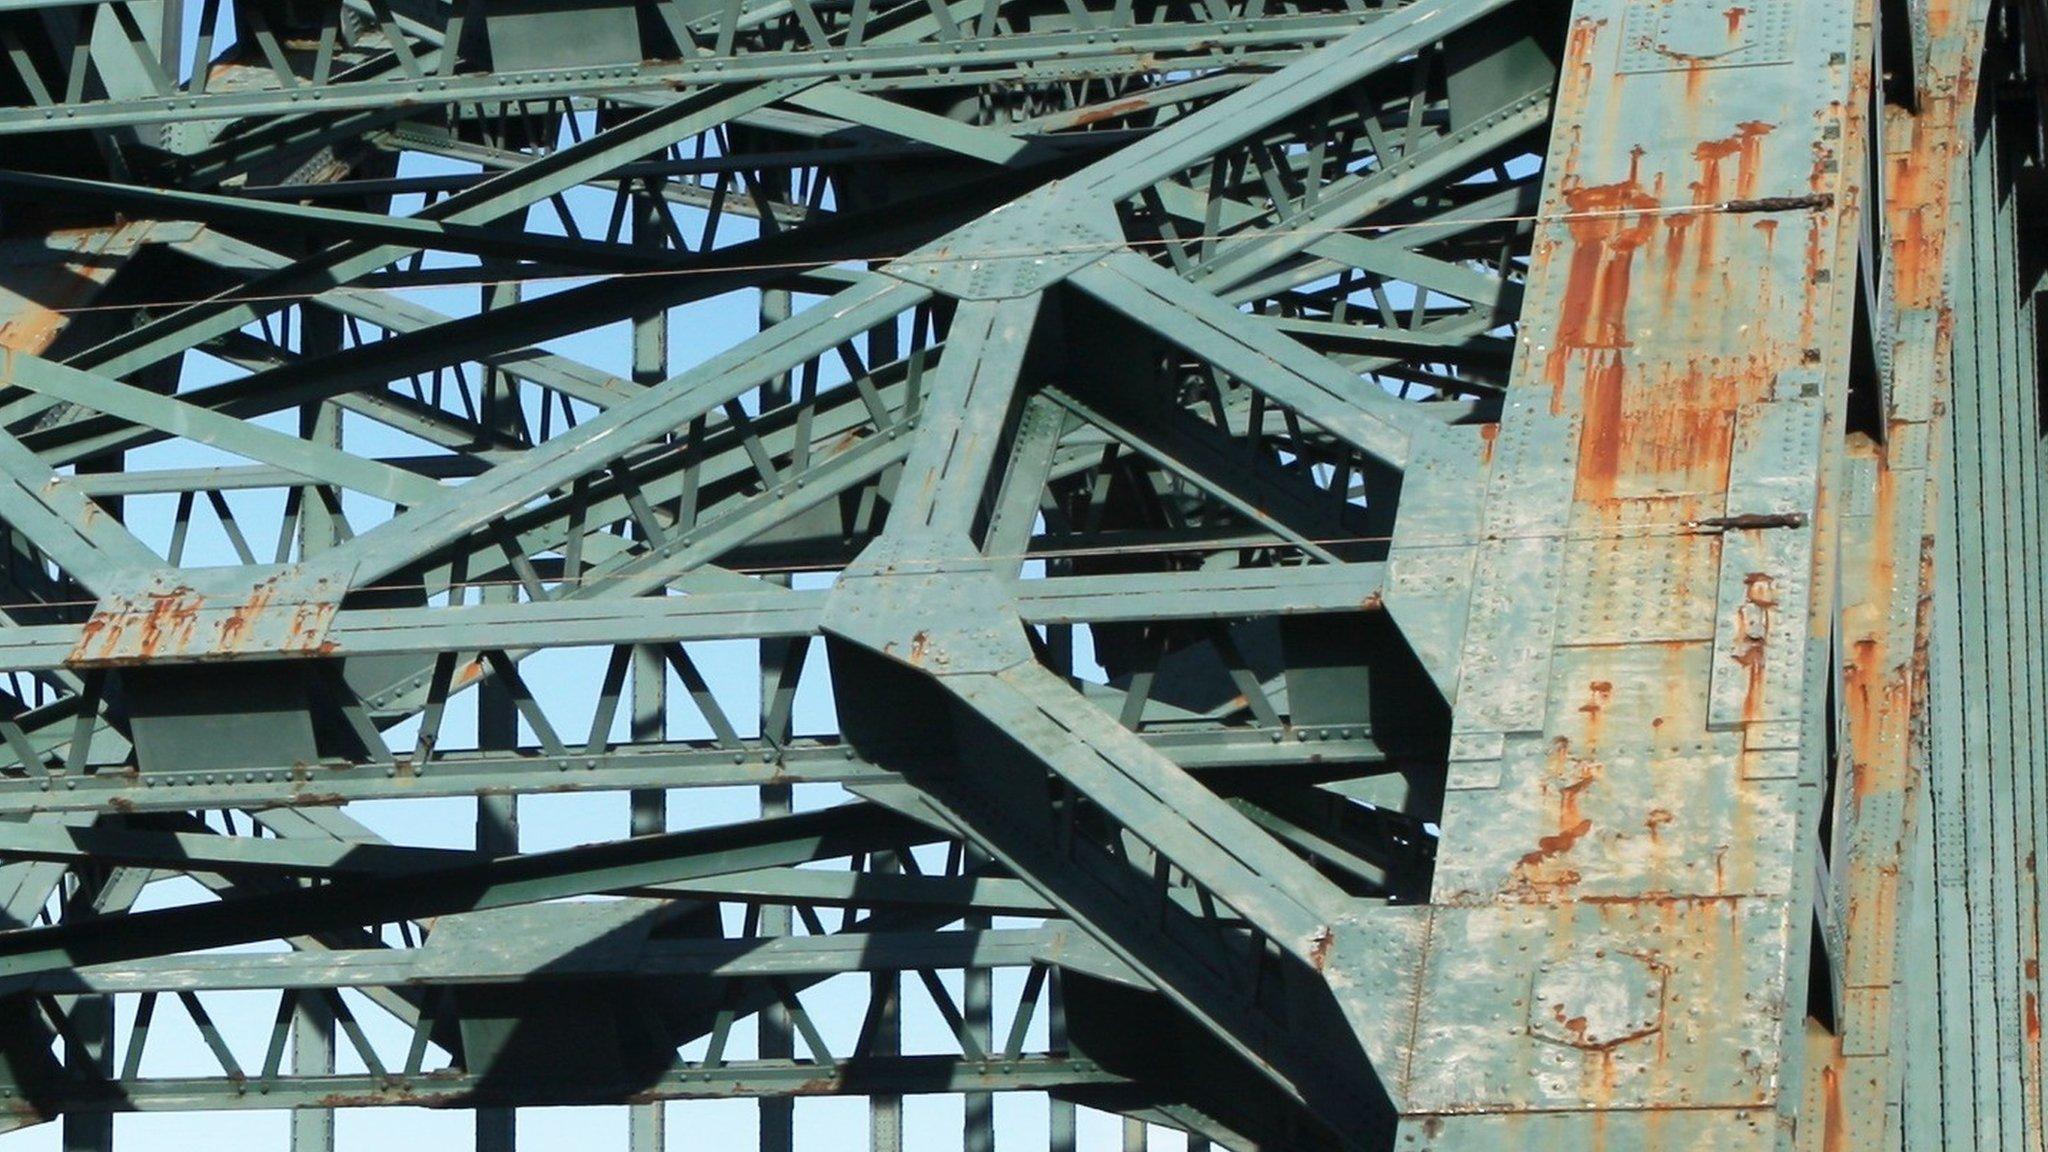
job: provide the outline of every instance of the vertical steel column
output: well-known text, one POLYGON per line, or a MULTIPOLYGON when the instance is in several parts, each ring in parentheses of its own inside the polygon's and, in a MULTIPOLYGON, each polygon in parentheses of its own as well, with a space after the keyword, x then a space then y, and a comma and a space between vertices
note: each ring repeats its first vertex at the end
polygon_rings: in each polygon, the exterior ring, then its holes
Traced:
MULTIPOLYGON (((336 1024, 332 1003, 319 991, 302 991, 295 997, 291 1039, 293 1072, 302 1075, 323 1075, 335 1072, 336 1024)), ((329 509, 323 489, 309 484, 299 488, 299 544, 302 557, 311 558, 334 546, 339 540, 336 510, 329 509)), ((341 350, 344 332, 341 314, 322 308, 300 306, 299 313, 301 355, 310 357, 330 355, 341 350)), ((335 1145, 335 1114, 332 1108, 302 1108, 293 1110, 291 1125, 291 1152, 333 1152, 335 1145)), ((341 409, 330 401, 303 406, 300 412, 300 435, 309 441, 339 449, 344 442, 341 409)))
MULTIPOLYGON (((489 750, 515 749, 519 743, 517 705, 511 689, 498 675, 486 676, 479 686, 477 728, 479 748, 489 750)), ((477 804, 476 848, 492 856, 514 855, 519 849, 517 795, 479 796, 477 804)), ((486 372, 481 407, 483 423, 496 434, 517 436, 524 424, 518 381, 506 374, 493 370, 486 372)), ((513 1152, 516 1147, 516 1109, 508 1107, 488 1107, 475 1110, 476 1152, 513 1152)), ((518 283, 489 285, 483 289, 482 307, 485 311, 517 304, 521 294, 518 283)), ((517 598, 515 588, 485 586, 480 593, 484 602, 509 602, 517 598)))
MULTIPOLYGON (((869 979, 870 1012, 873 1018, 872 1039, 864 1051, 880 1057, 893 1056, 901 1052, 901 1006, 903 973, 897 969, 874 972, 869 979)), ((903 1112, 901 1096, 878 1094, 869 1098, 870 1135, 869 1152, 903 1152, 903 1112)), ((892 853, 874 859, 871 868, 878 875, 895 875, 902 871, 902 865, 892 853)))
MULTIPOLYGON (((650 644, 634 647, 631 660, 632 699, 629 739, 636 743, 658 742, 666 738, 667 670, 660 649, 650 644)), ((634 318, 632 378, 636 384, 651 387, 667 377, 669 324, 666 308, 634 318)), ((659 177, 651 177, 633 196, 633 243, 649 250, 660 249, 664 239, 659 177)), ((666 1138, 666 1104, 659 1101, 629 1106, 629 1152, 662 1152, 666 1138)), ((655 788, 629 792, 630 833, 637 836, 667 832, 668 807, 666 790, 655 788)))
MULTIPOLYGON (((1077 1152, 1077 1107, 1072 1101, 1055 1097, 1050 1101, 1048 1121, 1048 1152, 1077 1152)), ((1069 1050, 1062 973, 1056 970, 1048 977, 1047 988, 1048 1022, 1048 1046, 1051 1051, 1064 1054, 1069 1050)))
MULTIPOLYGON (((794 1152, 794 1100, 789 1098, 763 1098, 759 1103, 760 1152, 794 1152)), ((758 1015, 758 1051, 763 1059, 788 1058, 794 1054, 793 1028, 787 1009, 779 1001, 768 1003, 758 1015)), ((759 645, 762 716, 765 722, 770 706, 772 669, 791 656, 792 644, 787 639, 764 639, 759 645)), ((785 289, 764 289, 759 302, 759 327, 765 332, 792 316, 792 297, 785 289)), ((794 789, 785 783, 760 788, 760 813, 764 819, 791 813, 794 789)), ((759 930, 762 936, 788 935, 792 927, 791 907, 772 903, 759 906, 759 930)), ((786 404, 792 395, 792 376, 784 372, 768 380, 759 391, 759 410, 763 411, 786 404)), ((755 173, 758 189, 765 198, 781 199, 788 180, 782 173, 755 173)), ((773 214, 762 214, 764 232, 773 228, 773 214)))
MULTIPOLYGON (((992 1052, 993 1030, 992 975, 988 969, 970 966, 963 971, 962 1011, 966 1034, 983 1053, 992 1052)), ((963 1104, 963 1152, 995 1152, 996 1132, 992 1093, 965 1093, 963 1104)), ((970 912, 964 917, 963 927, 970 931, 985 931, 991 927, 992 920, 986 913, 970 912)), ((973 849, 963 846, 963 871, 971 869, 986 857, 973 849)))
POLYGON ((1834 1034, 1817 1037, 1811 1058, 1820 1068, 1818 1093, 1809 1086, 1807 1106, 1834 1120, 1802 1134, 1802 1146, 1816 1149, 1830 1130, 1845 1147, 1943 1148, 1939 1079, 1918 1076, 1919 1056, 1940 1053, 1941 1039, 1913 1035, 1918 1006, 1944 997, 1931 938, 1935 875, 1932 850, 1942 837, 1930 804, 1930 714, 1943 690, 1929 658, 1935 629, 1956 627, 1955 614, 1936 610, 1936 558, 1954 537, 1955 517, 1942 514, 1951 486, 1943 481, 1954 448, 1939 449, 1957 412, 1951 372, 1956 312, 1950 293, 1951 269, 1960 274, 1958 194, 1965 188, 1987 5, 1938 3, 1924 6, 1929 52, 1916 76, 1911 107, 1887 103, 1880 111, 1880 242, 1875 246, 1880 372, 1869 384, 1878 401, 1878 426, 1851 434, 1843 491, 1840 642, 1842 763, 1836 787, 1831 936, 1838 941, 1834 1034))
MULTIPOLYGON (((879 1057, 896 1056, 901 1050, 902 972, 893 970, 875 971, 869 978, 870 1011, 874 1017, 874 1032, 867 1051, 879 1057)), ((903 1097, 879 1092, 869 1097, 870 1132, 869 1141, 870 1152, 903 1152, 903 1097)), ((868 363, 872 368, 894 363, 900 358, 899 319, 895 318, 867 332, 868 363)), ((870 866, 879 874, 890 875, 902 872, 902 864, 893 853, 876 858, 870 866)))
POLYGON ((1721 4, 1579 0, 1569 30, 1514 378, 1490 463, 1432 903, 1434 910, 1406 1085, 1402 1149, 1773 1148, 1790 1139, 1800 1086, 1832 587, 1824 497, 1845 397, 1869 48, 1868 9, 1854 2, 1721 4))
MULTIPOLYGON (((794 1152, 794 1099, 789 1097, 763 1097, 758 1104, 759 1152, 794 1152)), ((785 1006, 778 1000, 765 1005, 757 1017, 759 1055, 764 1059, 785 1059, 794 1055, 794 1037, 791 1019, 785 1006)), ((760 790, 759 813, 764 820, 789 815, 792 810, 793 790, 790 785, 764 785, 760 790)), ((793 918, 788 904, 765 903, 759 906, 758 932, 763 938, 789 934, 793 918)))
MULTIPOLYGON (((113 1075, 113 1005, 110 996, 81 995, 62 1003, 70 1021, 71 1035, 66 1038, 64 1051, 66 1070, 79 1078, 99 1079, 113 1075)), ((62 1152, 112 1152, 114 1141, 114 1116, 108 1112, 85 1111, 65 1113, 61 1121, 62 1152)), ((64 919, 90 916, 102 881, 102 868, 89 865, 75 872, 75 886, 65 900, 64 919)))
MULTIPOLYGON (((2041 693, 2038 647, 2038 505, 2040 417, 2036 360, 2019 276, 2020 188, 2001 99, 1988 87, 1964 113, 1972 130, 1956 137, 1963 168, 1956 181, 1946 293, 1953 308, 1952 399, 1939 437, 1937 542, 1932 551, 1934 620, 1930 641, 1926 808, 1932 828, 1931 880, 1914 904, 1915 930, 1932 937, 1915 975, 1931 988, 1930 1004, 1917 1018, 1906 1070, 1906 1130, 1909 1148, 1970 1147, 1991 1150, 2039 1148, 2042 1099, 2039 972, 2041 693)), ((1995 75, 2004 53, 1996 48, 1983 68, 1995 75)))

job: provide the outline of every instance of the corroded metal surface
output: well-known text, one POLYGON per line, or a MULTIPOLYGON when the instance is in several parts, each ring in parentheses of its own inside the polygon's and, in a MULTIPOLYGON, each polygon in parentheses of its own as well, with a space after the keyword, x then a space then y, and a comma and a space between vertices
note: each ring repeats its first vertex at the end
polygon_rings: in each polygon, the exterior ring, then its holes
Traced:
MULTIPOLYGON (((1846 399, 1859 198, 1868 16, 1845 6, 1809 6, 1783 60, 1744 68, 1716 58, 1726 47, 1675 54, 1666 70, 1636 70, 1625 41, 1644 6, 1581 4, 1573 17, 1547 177, 1548 213, 1533 247, 1529 304, 1494 468, 1514 474, 1513 511, 1488 509, 1501 533, 1556 559, 1547 582, 1571 606, 1508 665, 1459 682, 1460 724, 1471 736, 1503 679, 1544 685, 1540 705, 1497 733, 1498 766, 1464 765, 1447 798, 1434 893, 1437 904, 1412 1071, 1415 1145, 1461 1149, 1495 1141, 1555 1147, 1608 1140, 1618 1147, 1776 1147, 1797 1129, 1811 876, 1800 841, 1816 819, 1826 772, 1821 691, 1831 612, 1825 589, 1832 529, 1821 487, 1831 477, 1846 399)), ((1514 585, 1528 572, 1496 558, 1474 578, 1514 585)), ((1742 10, 1713 29, 1740 46, 1742 10)), ((1539 592, 1516 600, 1524 613, 1544 612, 1539 592)), ((1677 5, 1694 37, 1703 14, 1677 5)))
POLYGON ((509 2, 71 0, 0 7, 0 605, 0 1128, 61 1118, 68 1148, 109 1147, 112 1113, 289 1108, 298 1152, 329 1152, 336 1109, 410 1104, 474 1109, 479 1152, 506 1152, 525 1105, 627 1105, 634 1152, 663 1148, 672 1105, 737 1098, 763 1152, 850 1145, 795 1100, 864 1097, 870 1149, 1009 1146, 998 1093, 1042 1094, 1050 1152, 1090 1148, 1081 1111, 1204 1146, 1310 1152, 2036 1150, 2044 1145, 2040 912, 2048 886, 2048 466, 2037 332, 2048 10, 2032 0, 1229 0, 1194 7, 1143 0, 523 0, 509 2), (562 816, 555 799, 610 796, 609 824, 562 816), (475 833, 445 844, 449 801, 474 804, 475 833), (958 1097, 942 1125, 905 1096, 958 1097))

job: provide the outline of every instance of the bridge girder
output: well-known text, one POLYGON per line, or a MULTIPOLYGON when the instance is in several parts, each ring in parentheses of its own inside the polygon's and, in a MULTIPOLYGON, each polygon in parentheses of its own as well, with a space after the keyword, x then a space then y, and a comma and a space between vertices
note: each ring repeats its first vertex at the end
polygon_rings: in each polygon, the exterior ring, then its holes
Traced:
POLYGON ((337 1107, 474 1108, 479 1148, 509 1147, 519 1106, 628 1104, 633 1148, 661 1148, 673 1100, 757 1098, 760 1148, 800 1145, 799 1099, 865 1097, 874 1149, 906 1146, 905 1096, 959 1096, 965 1149, 1002 1147, 996 1097, 1043 1094, 1054 1152, 1078 1147, 1077 1109, 1121 1114, 1127 1148, 1159 1128, 1239 1149, 2038 1147, 2043 1139, 2038 966, 2048 702, 2031 204, 2040 185, 2039 6, 1938 0, 1407 0, 1379 2, 452 0, 0 2, 0 688, 0 1105, 17 1126, 62 1117, 69 1146, 107 1146, 117 1112, 291 1108, 295 1148, 333 1148, 337 1107))

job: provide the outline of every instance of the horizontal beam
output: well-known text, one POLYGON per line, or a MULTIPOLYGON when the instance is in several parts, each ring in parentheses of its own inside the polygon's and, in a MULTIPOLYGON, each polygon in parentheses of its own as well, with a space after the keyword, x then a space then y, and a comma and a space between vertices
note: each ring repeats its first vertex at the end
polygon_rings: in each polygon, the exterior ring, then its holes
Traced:
POLYGON ((166 1077, 97 1084, 72 1081, 35 1085, 32 1095, 13 1085, 0 1086, 0 1125, 37 1123, 59 1113, 176 1111, 397 1106, 439 1108, 498 1104, 528 1106, 673 1100, 886 1094, 915 1095, 984 1091, 1041 1091, 1063 1088, 1125 1085, 1130 1081, 1082 1058, 1041 1056, 976 1058, 927 1055, 865 1058, 832 1066, 798 1060, 728 1061, 711 1068, 688 1064, 643 1084, 619 1085, 608 1095, 573 1089, 556 1080, 533 1080, 455 1071, 250 1078, 166 1077))
POLYGON ((94 825, 72 826, 44 822, 0 823, 0 860, 37 860, 144 867, 170 871, 210 871, 275 870, 305 875, 384 874, 429 870, 480 861, 476 852, 317 839, 261 837, 132 829, 94 825))
POLYGON ((657 895, 684 895, 705 899, 735 899, 762 902, 804 903, 816 906, 869 907, 929 906, 966 909, 990 915, 1043 917, 1056 910, 1020 880, 999 877, 836 872, 815 869, 781 868, 655 886, 645 891, 657 895))
POLYGON ((349 240, 402 244, 412 248, 520 260, 550 261, 568 267, 609 271, 652 271, 666 268, 672 262, 661 254, 627 245, 538 234, 520 228, 462 224, 325 207, 315 207, 180 190, 0 170, 0 202, 95 204, 133 217, 161 221, 180 220, 285 233, 326 242, 349 240))
POLYGON ((1111 40, 1092 30, 907 43, 884 43, 814 52, 768 51, 604 66, 409 78, 387 74, 374 79, 323 85, 304 84, 289 90, 217 91, 0 109, 0 134, 301 115, 308 113, 431 107, 436 105, 584 98, 802 78, 864 77, 867 85, 883 86, 890 77, 935 74, 951 86, 965 82, 962 72, 1056 63, 1062 74, 1126 75, 1160 70, 1162 56, 1193 68, 1206 59, 1241 67, 1250 53, 1297 50, 1335 38, 1382 17, 1378 12, 1360 11, 1220 21, 1215 23, 1142 25, 1117 30, 1111 40), (1187 51, 1193 29, 1200 28, 1201 52, 1187 51))
MULTIPOLYGON (((323 762, 235 772, 206 771, 145 773, 105 769, 89 774, 45 774, 0 778, 0 815, 90 811, 159 812, 230 808, 325 808, 355 801, 536 793, 602 792, 638 788, 703 788, 810 783, 849 785, 900 782, 901 776, 870 761, 833 737, 812 737, 774 745, 744 740, 736 747, 709 741, 619 746, 593 756, 578 754, 558 763, 538 749, 440 752, 427 764, 323 762)), ((1261 728, 1161 728, 1138 736, 1187 771, 1292 772, 1315 780, 1382 772, 1392 767, 1379 747, 1359 728, 1299 725, 1280 734, 1261 728)))
POLYGON ((718 874, 826 859, 932 841, 937 836, 923 825, 872 805, 852 804, 789 816, 598 844, 397 875, 339 879, 321 887, 128 914, 119 917, 0 932, 0 993, 20 978, 86 964, 107 963, 405 919, 415 919, 624 890, 718 874))
MULTIPOLYGON (((326 635, 329 656, 343 658, 419 653, 702 641, 808 635, 816 631, 826 592, 765 588, 759 593, 742 592, 392 609, 352 609, 337 613, 326 635)), ((1068 577, 1018 581, 1015 592, 1023 619, 1034 624, 1165 622, 1378 610, 1385 572, 1379 563, 1359 563, 1068 577)), ((40 625, 0 630, 0 669, 20 671, 59 668, 71 662, 88 633, 88 625, 40 625)), ((187 662, 183 657, 135 661, 154 666, 187 662)), ((276 610, 289 613, 299 606, 281 603, 276 610)))
POLYGON ((849 932, 815 936, 658 940, 573 949, 537 968, 524 964, 524 950, 463 949, 459 956, 440 957, 432 940, 420 948, 181 956, 85 967, 43 974, 21 991, 33 994, 115 994, 454 985, 650 978, 762 978, 830 975, 853 972, 939 970, 1055 964, 1130 984, 1135 976, 1071 926, 1053 925, 1034 928, 935 932, 849 932))

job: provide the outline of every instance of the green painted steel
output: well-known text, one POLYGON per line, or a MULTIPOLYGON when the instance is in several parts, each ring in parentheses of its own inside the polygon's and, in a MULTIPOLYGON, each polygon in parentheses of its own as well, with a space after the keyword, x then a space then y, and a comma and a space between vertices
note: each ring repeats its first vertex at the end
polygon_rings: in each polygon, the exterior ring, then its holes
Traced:
POLYGON ((630 1149, 696 1136, 690 1100, 741 1099, 762 1150, 850 1146, 805 1100, 864 1098, 869 1148, 1082 1149, 1091 1133, 1287 1151, 2042 1149, 2040 909, 2048 897, 2048 545, 2038 313, 2048 10, 2033 0, 198 0, 0 0, 0 1041, 3 1126, 61 1120, 67 1148, 110 1148, 113 1113, 289 1108, 294 1149, 332 1150, 339 1107, 469 1108, 480 1150, 516 1147, 522 1106, 624 1105, 630 1149), (1015 1125, 1007 1094, 1044 1098, 1044 1130, 1015 1125), (905 1097, 957 1098, 943 1125, 905 1097))

